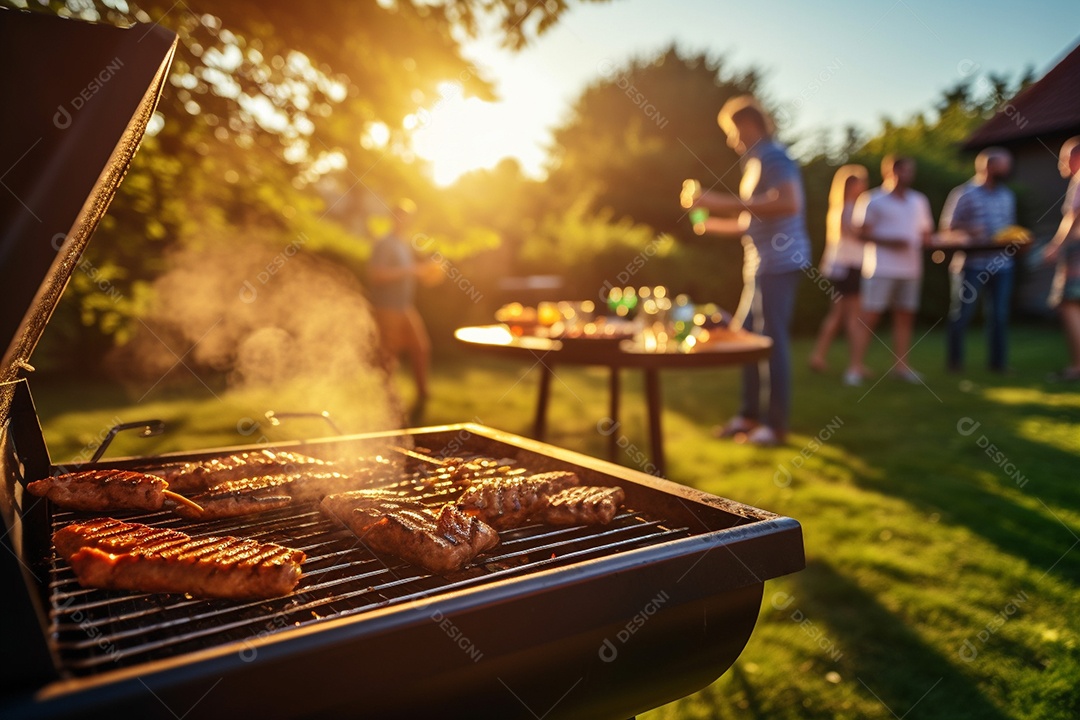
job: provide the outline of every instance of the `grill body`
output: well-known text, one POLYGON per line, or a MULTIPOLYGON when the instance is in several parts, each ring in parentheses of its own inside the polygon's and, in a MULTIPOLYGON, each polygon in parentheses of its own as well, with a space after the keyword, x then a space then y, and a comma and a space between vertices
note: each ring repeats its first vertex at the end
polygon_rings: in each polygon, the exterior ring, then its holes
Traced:
MULTIPOLYGON (((123 518, 202 534, 231 534, 279 542, 306 551, 305 577, 292 596, 267 601, 241 602, 82 589, 50 546, 49 534, 80 516, 52 509, 19 491, 40 459, 22 458, 18 449, 33 444, 5 433, 5 516, 15 520, 5 541, 22 570, 24 616, 14 622, 34 628, 3 654, 49 658, 39 673, 8 692, 3 710, 25 717, 65 717, 87 712, 131 712, 148 717, 182 715, 197 703, 197 714, 252 713, 267 717, 343 716, 414 717, 449 712, 478 718, 555 717, 625 718, 696 691, 716 679, 738 657, 755 624, 765 580, 803 567, 801 531, 797 522, 574 453, 472 424, 277 446, 328 459, 369 456, 396 444, 506 459, 530 471, 575 470, 587 484, 620 485, 627 493, 625 508, 609 526, 558 528, 536 525, 503 534, 501 544, 460 573, 442 577, 373 553, 310 505, 208 523, 191 523, 164 512, 123 518)), ((422 466, 401 467, 402 479, 393 481, 434 505, 456 495, 461 487, 424 481, 431 473, 422 466)), ((111 461, 97 466, 153 469, 158 464, 232 452, 235 448, 201 453, 111 461)))

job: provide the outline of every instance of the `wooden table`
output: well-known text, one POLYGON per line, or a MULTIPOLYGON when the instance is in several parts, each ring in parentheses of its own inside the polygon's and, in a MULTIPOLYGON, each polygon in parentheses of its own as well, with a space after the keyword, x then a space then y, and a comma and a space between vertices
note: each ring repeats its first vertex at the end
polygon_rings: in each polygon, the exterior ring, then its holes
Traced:
POLYGON ((586 365, 605 366, 610 369, 609 389, 610 395, 609 416, 612 424, 608 439, 609 456, 615 460, 621 436, 617 431, 620 403, 620 369, 635 368, 644 370, 650 442, 655 473, 662 476, 665 471, 661 418, 662 406, 659 372, 663 369, 687 369, 745 365, 766 358, 771 351, 772 341, 766 337, 747 332, 730 341, 714 342, 689 352, 678 351, 672 347, 667 350, 650 350, 632 341, 581 339, 560 340, 529 335, 514 336, 502 325, 460 327, 455 333, 455 338, 466 347, 472 350, 506 358, 529 361, 542 367, 532 435, 538 440, 543 440, 546 433, 547 413, 554 365, 586 365))

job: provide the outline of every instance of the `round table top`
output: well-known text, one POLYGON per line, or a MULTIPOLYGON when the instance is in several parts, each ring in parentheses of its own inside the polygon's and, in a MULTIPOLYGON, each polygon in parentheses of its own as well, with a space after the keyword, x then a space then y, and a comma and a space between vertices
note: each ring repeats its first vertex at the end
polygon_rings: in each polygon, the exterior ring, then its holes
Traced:
POLYGON ((658 368, 691 368, 746 364, 767 358, 773 344, 770 338, 748 332, 739 333, 737 337, 706 343, 688 351, 678 350, 672 342, 666 348, 648 349, 642 344, 633 340, 581 338, 557 339, 529 335, 515 336, 502 324, 458 328, 454 334, 456 339, 468 348, 507 357, 536 360, 550 355, 549 362, 555 364, 600 365, 613 367, 658 368))

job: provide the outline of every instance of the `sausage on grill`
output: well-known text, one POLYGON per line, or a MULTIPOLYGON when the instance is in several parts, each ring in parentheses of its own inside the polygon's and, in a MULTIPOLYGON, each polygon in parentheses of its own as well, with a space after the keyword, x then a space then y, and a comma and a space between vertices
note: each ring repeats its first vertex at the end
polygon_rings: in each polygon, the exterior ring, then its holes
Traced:
POLYGON ((187 593, 206 598, 252 599, 276 597, 290 593, 299 581, 305 553, 279 545, 229 536, 194 538, 176 530, 158 528, 106 518, 66 526, 54 534, 53 540, 57 550, 71 565, 80 584, 85 587, 139 591, 187 593))
POLYGON ((74 472, 46 478, 28 483, 26 489, 32 494, 45 497, 65 509, 89 512, 113 512, 127 510, 160 510, 168 499, 187 510, 190 517, 197 517, 201 507, 187 499, 168 490, 170 484, 159 476, 119 469, 95 469, 74 472))
POLYGON ((291 451, 275 451, 267 449, 241 452, 226 456, 155 467, 153 471, 169 481, 176 492, 190 493, 203 491, 223 482, 269 474, 288 474, 306 470, 320 471, 329 469, 331 463, 291 451))
POLYGON ((241 516, 275 509, 289 505, 294 501, 301 502, 317 500, 344 487, 350 486, 356 482, 354 476, 333 472, 310 472, 306 473, 273 474, 242 478, 222 482, 201 493, 192 495, 191 499, 201 507, 201 512, 179 508, 174 511, 184 517, 206 520, 241 516))
POLYGON ((605 487, 579 486, 565 489, 551 496, 547 505, 540 514, 538 519, 545 523, 555 525, 607 524, 611 522, 625 498, 625 492, 620 487, 605 487))

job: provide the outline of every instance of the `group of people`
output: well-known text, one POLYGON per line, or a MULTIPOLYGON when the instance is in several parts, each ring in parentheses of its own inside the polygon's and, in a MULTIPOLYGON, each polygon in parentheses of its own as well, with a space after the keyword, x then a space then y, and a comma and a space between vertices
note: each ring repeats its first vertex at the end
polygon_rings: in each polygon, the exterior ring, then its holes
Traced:
MULTIPOLYGON (((867 191, 867 170, 860 165, 847 165, 836 171, 830 196, 826 247, 821 268, 841 297, 823 323, 810 358, 811 369, 824 371, 827 350, 843 322, 850 341, 850 356, 843 383, 858 386, 871 373, 863 362, 872 333, 884 310, 892 309, 896 377, 918 383, 922 377, 907 364, 915 313, 918 309, 922 275, 921 248, 927 244, 935 228, 926 196, 910 188, 916 168, 913 158, 888 155, 882 162, 882 187, 867 191)), ((955 372, 964 369, 964 336, 981 297, 985 298, 989 369, 998 372, 1007 371, 1007 326, 1015 263, 1015 245, 1000 250, 972 253, 956 252, 950 265, 950 302, 947 330, 947 368, 955 372)), ((960 234, 969 244, 990 245, 999 232, 1017 223, 1015 195, 1003 184, 1011 169, 1011 155, 1002 148, 987 148, 976 157, 974 178, 950 192, 942 213, 940 230, 960 234)))
MULTIPOLYGON (((727 101, 717 118, 730 146, 741 156, 742 174, 738 194, 704 191, 683 204, 710 210, 703 229, 714 235, 740 237, 744 247, 744 290, 733 323, 771 338, 774 347, 766 364, 745 366, 740 411, 715 433, 721 437, 736 437, 756 445, 774 445, 785 440, 791 401, 790 326, 800 277, 808 271, 809 243, 805 220, 803 187, 799 167, 776 140, 771 119, 753 97, 741 96, 727 101), (762 371, 768 376, 763 394, 762 371)), ((908 361, 923 272, 923 250, 936 231, 928 198, 912 188, 917 166, 912 157, 889 155, 881 161, 882 186, 870 190, 866 167, 848 164, 837 171, 830 190, 823 272, 832 282, 837 298, 823 323, 809 361, 814 370, 825 371, 828 346, 843 327, 849 337, 850 355, 843 383, 859 386, 872 374, 864 361, 876 326, 885 312, 892 312, 894 377, 913 384, 924 380, 908 361)), ((960 371, 964 363, 964 338, 980 297, 985 298, 990 370, 1007 372, 1007 325, 1015 267, 1015 245, 996 250, 955 254, 950 266, 951 294, 947 332, 946 364, 949 370, 960 371)), ((1016 198, 1004 183, 1011 171, 1012 157, 1003 148, 988 148, 976 157, 974 177, 950 193, 939 222, 940 231, 959 235, 970 245, 990 245, 999 231, 1016 224, 1016 198)), ((1057 377, 1080 381, 1080 137, 1076 137, 1063 144, 1059 168, 1069 182, 1061 226, 1044 251, 1044 261, 1058 264, 1051 300, 1059 309, 1069 346, 1070 364, 1057 377)))

